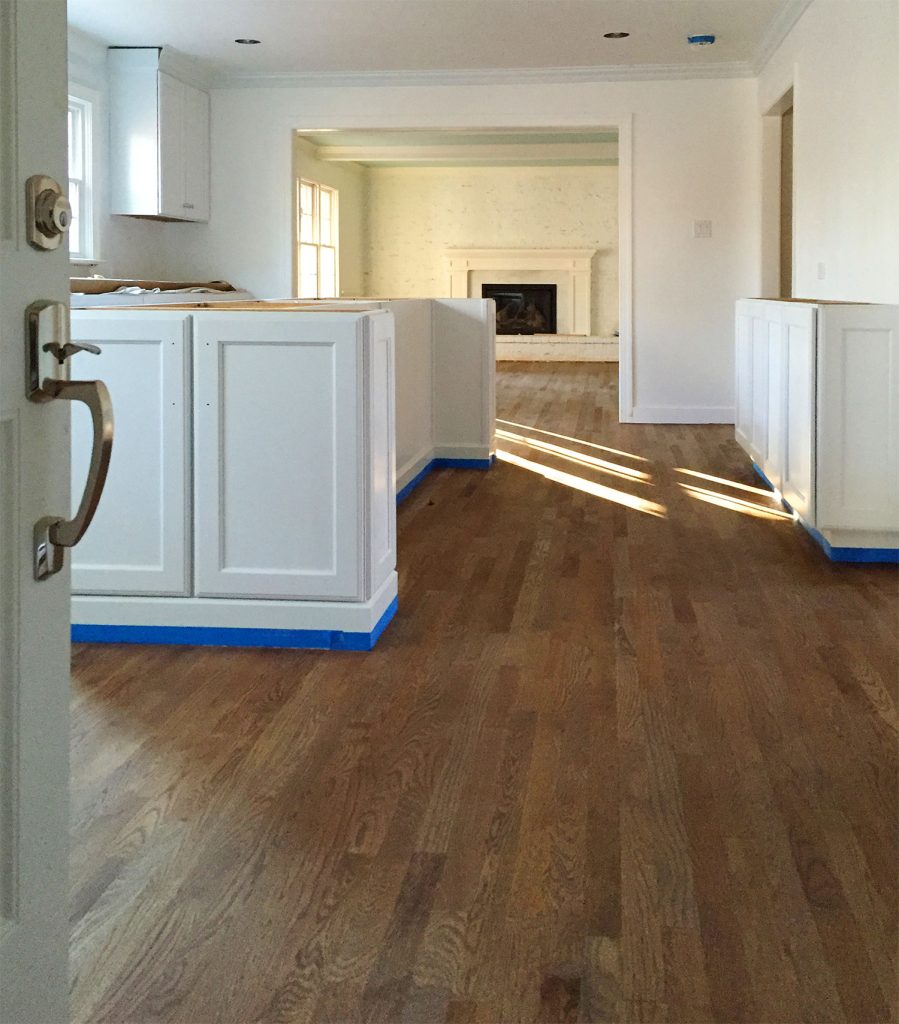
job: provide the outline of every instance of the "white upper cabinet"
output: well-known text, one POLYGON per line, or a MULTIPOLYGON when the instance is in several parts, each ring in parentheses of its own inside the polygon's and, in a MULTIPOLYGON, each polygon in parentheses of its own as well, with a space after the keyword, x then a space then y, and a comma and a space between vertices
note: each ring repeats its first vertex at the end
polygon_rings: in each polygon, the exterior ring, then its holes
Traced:
POLYGON ((156 48, 124 48, 109 50, 110 101, 111 213, 190 221, 207 221, 209 216, 209 98, 207 93, 183 80, 161 66, 161 51, 156 48))

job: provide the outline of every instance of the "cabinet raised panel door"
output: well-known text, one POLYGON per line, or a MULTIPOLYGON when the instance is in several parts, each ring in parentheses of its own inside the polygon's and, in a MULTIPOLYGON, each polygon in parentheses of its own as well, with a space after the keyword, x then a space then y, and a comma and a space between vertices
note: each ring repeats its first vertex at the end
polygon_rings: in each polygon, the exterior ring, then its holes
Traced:
MULTIPOLYGON (((189 383, 190 317, 182 313, 145 311, 117 315, 101 312, 75 311, 72 316, 72 338, 100 346, 100 355, 92 356, 91 371, 107 383, 114 409, 115 439, 106 486, 91 527, 73 553, 72 592, 86 594, 184 596, 190 589, 189 543, 190 393, 189 383)), ((86 473, 92 427, 86 408, 72 410, 72 494, 81 494, 86 473)))
POLYGON ((315 600, 363 600, 365 584, 363 561, 364 490, 360 476, 366 441, 363 416, 362 385, 364 321, 319 317, 304 323, 289 315, 247 312, 227 315, 210 313, 195 319, 195 583, 197 596, 315 600))
POLYGON ((158 72, 159 115, 158 127, 159 181, 159 201, 160 211, 164 216, 184 217, 184 205, 187 200, 185 192, 186 164, 187 156, 183 143, 184 97, 185 85, 166 73, 158 72))
POLYGON ((201 90, 185 84, 183 90, 182 142, 181 146, 184 157, 184 187, 183 218, 205 222, 209 217, 209 95, 201 90))
POLYGON ((783 443, 783 477, 781 487, 782 493, 793 509, 809 523, 815 523, 814 483, 816 356, 816 310, 811 307, 794 304, 788 304, 782 312, 783 329, 782 370, 782 385, 785 408, 785 435, 783 443))

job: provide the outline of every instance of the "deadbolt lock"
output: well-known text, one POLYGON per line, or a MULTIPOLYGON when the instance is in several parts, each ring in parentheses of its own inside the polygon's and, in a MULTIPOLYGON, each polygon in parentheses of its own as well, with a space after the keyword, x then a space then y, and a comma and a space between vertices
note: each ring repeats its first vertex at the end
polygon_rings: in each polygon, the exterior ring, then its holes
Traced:
POLYGON ((26 210, 28 242, 35 248, 43 250, 54 250, 59 247, 64 236, 71 224, 72 216, 71 205, 56 181, 45 175, 34 175, 26 181, 26 210))

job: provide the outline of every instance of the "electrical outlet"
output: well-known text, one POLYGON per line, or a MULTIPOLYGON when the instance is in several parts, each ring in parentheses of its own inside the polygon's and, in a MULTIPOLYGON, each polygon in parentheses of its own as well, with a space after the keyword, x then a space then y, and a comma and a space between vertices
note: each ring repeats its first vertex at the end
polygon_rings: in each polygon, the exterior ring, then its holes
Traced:
POLYGON ((695 220, 693 223, 693 238, 712 238, 712 222, 709 220, 695 220))

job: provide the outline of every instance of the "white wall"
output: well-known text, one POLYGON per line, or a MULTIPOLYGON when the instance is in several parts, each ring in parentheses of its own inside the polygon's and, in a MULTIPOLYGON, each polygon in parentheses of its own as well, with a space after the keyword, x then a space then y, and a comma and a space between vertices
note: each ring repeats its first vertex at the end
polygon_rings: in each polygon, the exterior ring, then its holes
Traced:
POLYGON ((358 164, 320 161, 315 154, 316 147, 302 139, 296 137, 294 149, 295 176, 329 186, 338 190, 339 258, 339 286, 341 295, 356 296, 365 294, 363 282, 364 266, 365 168, 358 164))
POLYGON ((803 297, 899 303, 899 5, 893 0, 815 0, 761 73, 759 81, 759 111, 764 114, 792 86, 794 90, 794 294, 803 297), (824 263, 824 279, 819 279, 819 263, 824 263))
POLYGON ((748 79, 526 85, 236 88, 212 92, 212 217, 173 254, 173 266, 200 276, 222 276, 263 296, 282 296, 291 292, 291 191, 292 131, 298 128, 365 128, 567 126, 605 126, 633 120, 633 187, 634 405, 637 419, 730 420, 733 406, 733 302, 739 296, 758 293, 760 176, 756 84, 748 79), (713 221, 713 238, 698 240, 691 237, 694 218, 713 221))
POLYGON ((69 85, 88 89, 92 94, 94 124, 94 171, 95 230, 99 233, 95 248, 96 266, 72 265, 72 275, 88 276, 94 272, 109 277, 168 279, 176 266, 190 275, 189 265, 173 256, 181 249, 181 239, 195 226, 108 215, 108 102, 107 49, 104 45, 71 28, 69 32, 69 85))
MULTIPOLYGON (((446 248, 543 248, 562 247, 595 249, 591 277, 591 334, 610 336, 618 327, 618 211, 617 166, 561 166, 555 167, 473 166, 465 167, 427 167, 369 168, 368 175, 366 270, 366 295, 437 296, 450 293, 446 248)), ((573 325, 559 325, 559 331, 573 331, 573 325)))

